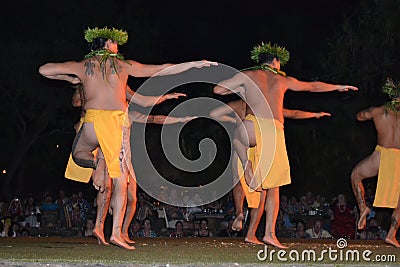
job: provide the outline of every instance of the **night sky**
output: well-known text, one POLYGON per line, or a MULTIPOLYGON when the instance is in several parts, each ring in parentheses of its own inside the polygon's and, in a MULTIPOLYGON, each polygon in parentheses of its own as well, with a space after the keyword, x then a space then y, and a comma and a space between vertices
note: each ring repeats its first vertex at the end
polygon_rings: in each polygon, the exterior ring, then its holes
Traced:
MULTIPOLYGON (((298 1, 294 0, 272 1, 133 1, 126 0, 106 1, 35 1, 22 0, 18 1, 7 1, 2 7, 2 32, 0 42, 4 54, 1 66, 1 88, 35 91, 34 95, 42 97, 32 97, 31 101, 39 110, 47 101, 63 107, 64 113, 55 114, 49 121, 56 121, 63 116, 68 116, 67 126, 75 122, 79 111, 67 108, 73 91, 65 83, 49 81, 39 75, 37 71, 38 67, 44 63, 81 59, 88 51, 82 32, 88 27, 103 26, 121 28, 127 31, 129 35, 128 43, 120 47, 120 51, 125 57, 149 64, 174 63, 205 59, 220 62, 239 69, 251 66, 250 51, 254 45, 264 41, 270 41, 284 46, 290 51, 291 59, 284 69, 288 74, 304 80, 313 80, 323 76, 319 62, 328 53, 333 36, 341 26, 346 16, 350 16, 358 6, 360 1, 350 0, 324 1, 298 1), (19 61, 10 63, 14 59, 19 61)), ((86 185, 65 181, 63 174, 73 136, 70 132, 53 135, 37 140, 21 160, 26 161, 25 170, 20 181, 13 183, 14 191, 26 192, 55 191, 64 187, 73 190, 85 188, 86 185), (36 151, 47 145, 47 156, 41 155, 45 160, 38 161, 36 151), (59 143, 62 147, 54 151, 54 146, 59 143)), ((315 110, 323 108, 320 102, 327 98, 300 97, 297 107, 293 95, 288 94, 288 104, 293 108, 310 107, 315 110)), ((11 144, 17 140, 7 140, 12 133, 3 133, 2 144, 5 148, 0 168, 7 169, 11 164, 9 159, 14 149, 11 144)), ((288 122, 287 128, 305 127, 318 128, 314 122, 288 122)), ((315 184, 315 179, 311 177, 300 177, 309 181, 300 183, 305 186, 296 192, 292 188, 291 193, 301 194, 308 190, 307 185, 315 184)), ((145 80, 132 78, 128 82, 133 88, 138 86, 145 80)), ((2 112, 5 122, 11 123, 16 120, 2 112)), ((309 190, 324 187, 329 183, 321 182, 309 190)), ((188 97, 196 97, 198 93, 188 90, 188 97)), ((330 123, 326 120, 321 120, 321 127, 330 123)), ((293 139, 289 139, 288 144, 294 143, 293 139)), ((341 177, 342 181, 347 181, 347 177, 341 177)), ((346 83, 346 80, 334 82, 346 83)), ((47 127, 51 129, 51 122, 47 127)))

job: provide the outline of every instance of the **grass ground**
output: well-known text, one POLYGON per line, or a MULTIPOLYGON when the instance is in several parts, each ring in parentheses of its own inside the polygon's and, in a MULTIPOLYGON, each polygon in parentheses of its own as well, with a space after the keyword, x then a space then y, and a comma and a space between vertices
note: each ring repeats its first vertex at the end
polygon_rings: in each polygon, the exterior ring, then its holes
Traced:
POLYGON ((324 264, 332 266, 349 265, 363 266, 368 265, 380 266, 385 265, 400 265, 400 249, 387 245, 381 240, 375 241, 348 240, 347 247, 339 249, 335 240, 309 240, 281 239, 282 243, 290 247, 283 252, 270 246, 256 245, 245 243, 242 238, 136 238, 135 250, 131 251, 125 250, 113 245, 105 246, 99 246, 94 238, 29 237, 25 238, 0 238, 0 266, 69 266, 73 265, 118 266, 141 266, 145 265, 160 266, 241 266, 266 265, 270 266, 283 265, 291 266, 296 265, 305 266, 309 265, 318 266, 324 264), (355 257, 358 252, 359 260, 355 257), (315 259, 312 258, 315 252, 315 259), (293 260, 298 256, 298 260, 293 260))

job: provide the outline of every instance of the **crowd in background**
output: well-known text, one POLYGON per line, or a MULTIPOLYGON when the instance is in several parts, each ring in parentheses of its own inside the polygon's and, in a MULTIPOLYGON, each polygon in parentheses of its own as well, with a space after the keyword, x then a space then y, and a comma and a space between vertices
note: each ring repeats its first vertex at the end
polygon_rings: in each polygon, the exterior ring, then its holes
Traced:
MULTIPOLYGON (((298 197, 281 194, 279 212, 276 231, 278 236, 290 238, 334 238, 361 239, 384 239, 390 222, 390 213, 385 210, 372 207, 375 192, 373 188, 366 188, 366 201, 371 210, 367 220, 367 228, 359 231, 356 226, 358 216, 357 204, 346 201, 351 198, 341 193, 329 200, 319 194, 308 192, 298 197)), ((60 190, 57 194, 46 192, 39 198, 31 193, 25 196, 14 196, 7 200, 0 200, 0 236, 5 237, 32 236, 92 236, 96 215, 96 199, 88 201, 82 192, 72 192, 68 196, 64 190, 60 190)), ((246 219, 243 230, 239 232, 233 231, 231 227, 235 213, 232 192, 206 205, 183 207, 166 204, 139 190, 135 216, 131 224, 129 234, 131 238, 140 237, 237 237, 242 236, 248 222, 250 213, 246 211, 246 219)), ((191 198, 183 200, 187 203, 201 203, 199 196, 195 194, 191 198)), ((107 217, 105 235, 111 227, 111 215, 107 217)), ((262 237, 263 227, 259 227, 257 234, 262 237)), ((159 195, 157 199, 165 197, 174 197, 159 195)))

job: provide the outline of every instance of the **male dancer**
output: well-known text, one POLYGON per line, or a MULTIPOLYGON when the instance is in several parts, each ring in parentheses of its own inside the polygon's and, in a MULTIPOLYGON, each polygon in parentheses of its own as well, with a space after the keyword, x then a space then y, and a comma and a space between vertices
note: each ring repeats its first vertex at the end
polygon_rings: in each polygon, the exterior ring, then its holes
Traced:
MULTIPOLYGON (((95 172, 90 168, 84 168, 76 165, 70 156, 65 173, 66 178, 77 181, 87 183, 92 178, 94 187, 98 192, 96 200, 97 208, 97 212, 95 226, 93 230, 93 234, 98 240, 99 244, 109 245, 105 239, 104 234, 104 224, 109 208, 112 191, 112 181, 109 177, 108 172, 101 149, 96 148, 98 160, 97 171, 95 172)), ((129 239, 128 230, 132 219, 135 213, 136 205, 136 178, 134 173, 132 173, 133 177, 129 177, 127 202, 127 206, 122 227, 122 236, 127 243, 134 243, 134 241, 129 239)), ((130 123, 136 122, 141 123, 168 124, 172 124, 181 122, 184 123, 197 117, 175 117, 160 115, 145 115, 134 110, 129 110, 129 119, 130 123)), ((153 106, 170 99, 176 99, 180 97, 185 97, 186 95, 182 93, 171 93, 160 96, 145 96, 135 92, 128 85, 127 90, 127 101, 132 101, 132 103, 145 107, 153 106)), ((72 98, 72 106, 81 108, 85 100, 82 84, 78 84, 75 88, 74 94, 72 98)), ((82 107, 81 117, 81 120, 74 125, 75 130, 78 132, 81 127, 85 112, 82 107)), ((112 208, 110 212, 112 215, 112 208)))
MULTIPOLYGON (((256 238, 256 234, 257 228, 261 219, 265 203, 266 191, 251 191, 245 181, 244 176, 239 177, 238 163, 238 154, 243 162, 247 157, 247 147, 242 144, 238 138, 237 128, 235 128, 233 144, 234 148, 232 160, 232 171, 234 182, 236 183, 233 189, 233 196, 236 216, 231 228, 235 231, 241 231, 244 218, 243 211, 243 204, 245 197, 250 210, 250 223, 244 240, 247 242, 257 244, 264 244, 256 238), (240 182, 236 182, 240 179, 240 182)), ((246 110, 250 115, 251 110, 247 108, 246 103, 240 99, 241 100, 232 101, 215 109, 210 112, 210 116, 217 120, 231 122, 240 125, 246 116, 246 110), (227 115, 234 112, 235 118, 227 115)), ((331 116, 331 113, 321 112, 311 112, 296 110, 283 109, 284 117, 294 119, 320 118, 326 116, 331 116)), ((249 144, 253 146, 256 145, 256 136, 248 136, 249 144)))
MULTIPOLYGON (((266 198, 265 205, 266 217, 265 234, 263 238, 263 242, 281 248, 286 248, 286 246, 282 245, 276 237, 275 232, 276 221, 279 209, 279 187, 290 183, 290 168, 285 143, 283 127, 284 122, 283 109, 284 95, 287 90, 318 92, 358 90, 356 87, 345 85, 335 85, 317 81, 311 82, 300 81, 293 77, 286 76, 280 69, 280 66, 285 64, 289 59, 289 53, 286 49, 276 45, 262 43, 253 49, 252 53, 252 57, 259 65, 258 69, 242 71, 231 78, 223 81, 214 87, 214 93, 222 95, 236 93, 241 93, 246 100, 247 104, 253 111, 253 115, 247 115, 246 120, 253 122, 254 128, 246 128, 248 133, 254 130, 256 138, 256 150, 255 157, 256 170, 255 177, 261 182, 261 189, 266 191, 266 198), (256 157, 262 157, 271 154, 272 166, 266 166, 265 162, 258 164, 260 159, 256 157), (275 138, 276 143, 275 147, 268 144, 275 138), (268 106, 273 114, 267 114, 266 110, 268 106)), ((250 167, 245 165, 245 169, 250 167)))
POLYGON ((73 159, 79 166, 92 168, 96 170, 98 161, 92 152, 100 146, 106 162, 109 174, 112 179, 114 190, 110 204, 113 211, 113 227, 110 242, 124 248, 131 249, 121 235, 122 222, 126 211, 128 177, 129 173, 133 173, 132 165, 127 158, 129 154, 129 124, 126 119, 126 111, 128 106, 126 102, 126 89, 128 77, 149 77, 155 75, 168 75, 180 73, 192 68, 199 68, 212 65, 214 62, 202 61, 179 64, 146 65, 132 60, 125 60, 122 55, 118 53, 118 46, 127 42, 128 34, 124 31, 105 28, 100 29, 96 28, 85 30, 85 39, 90 43, 91 51, 82 61, 71 61, 60 63, 49 63, 42 65, 39 69, 39 73, 48 78, 68 81, 74 84, 82 82, 85 96, 84 110, 86 110, 84 122, 73 143, 72 154, 73 159))
POLYGON ((358 163, 354 168, 351 174, 352 187, 357 201, 360 212, 360 217, 358 223, 358 229, 364 229, 366 226, 366 219, 370 211, 365 202, 363 180, 378 175, 377 187, 373 206, 380 207, 393 208, 390 228, 384 242, 400 248, 400 244, 395 237, 399 227, 400 213, 400 200, 399 196, 400 188, 400 100, 400 85, 395 85, 391 79, 388 79, 383 87, 383 91, 391 96, 391 101, 381 106, 374 106, 358 112, 356 117, 358 121, 373 121, 377 134, 377 144, 375 150, 367 157, 358 163))

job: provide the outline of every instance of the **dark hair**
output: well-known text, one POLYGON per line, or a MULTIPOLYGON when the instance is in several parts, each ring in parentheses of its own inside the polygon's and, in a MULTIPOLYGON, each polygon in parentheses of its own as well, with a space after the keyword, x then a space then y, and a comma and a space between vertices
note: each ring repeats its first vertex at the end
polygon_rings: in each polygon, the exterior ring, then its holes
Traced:
POLYGON ((202 218, 200 221, 200 223, 204 221, 205 222, 206 222, 208 226, 208 219, 206 218, 202 218))
POLYGON ((145 222, 146 221, 150 221, 150 225, 152 225, 151 219, 148 217, 147 217, 143 219, 142 223, 144 226, 145 222))
POLYGON ((137 223, 137 224, 141 224, 140 220, 135 218, 135 220, 134 218, 132 224, 137 223))
POLYGON ((182 228, 183 226, 183 225, 182 221, 177 221, 175 224, 175 228, 177 228, 177 225, 180 224, 181 224, 182 228))
POLYGON ((271 63, 275 57, 277 60, 281 60, 279 58, 274 55, 267 53, 263 53, 259 55, 259 62, 261 65, 267 63, 271 63))
POLYGON ((99 37, 94 39, 93 40, 90 44, 89 42, 89 48, 92 52, 93 51, 104 48, 105 45, 108 39, 107 38, 99 37))

